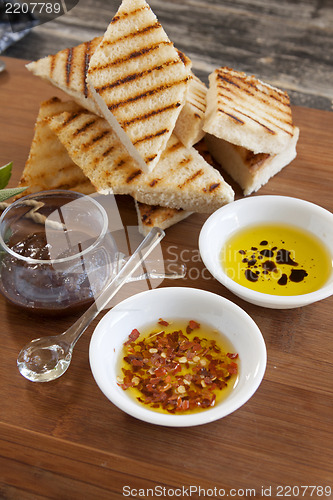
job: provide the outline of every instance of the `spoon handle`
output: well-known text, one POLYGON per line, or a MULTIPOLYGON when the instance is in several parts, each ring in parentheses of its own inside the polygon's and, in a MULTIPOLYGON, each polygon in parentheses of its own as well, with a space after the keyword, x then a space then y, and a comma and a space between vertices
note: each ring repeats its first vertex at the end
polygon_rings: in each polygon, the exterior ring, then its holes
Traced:
POLYGON ((129 279, 137 269, 162 239, 165 235, 164 231, 159 228, 153 228, 145 238, 126 263, 121 269, 115 277, 99 295, 96 300, 72 326, 62 334, 64 339, 73 346, 81 336, 86 329, 99 313, 116 294, 119 290, 129 279))

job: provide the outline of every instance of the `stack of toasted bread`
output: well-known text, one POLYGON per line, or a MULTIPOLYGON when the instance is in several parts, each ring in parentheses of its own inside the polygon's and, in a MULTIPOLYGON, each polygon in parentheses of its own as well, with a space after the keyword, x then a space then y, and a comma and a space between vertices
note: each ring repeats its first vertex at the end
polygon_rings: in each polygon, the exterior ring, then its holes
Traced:
POLYGON ((26 65, 29 70, 66 92, 73 100, 64 102, 55 97, 41 104, 29 157, 22 175, 20 185, 28 185, 30 192, 44 189, 65 188, 91 193, 95 190, 130 195, 134 198, 141 232, 145 234, 155 225, 166 228, 195 212, 210 213, 234 199, 234 191, 224 180, 220 172, 205 160, 193 146, 206 135, 213 155, 242 187, 246 195, 257 189, 293 157, 299 130, 292 124, 289 101, 285 93, 232 70, 222 68, 211 75, 209 89, 192 73, 190 60, 173 46, 148 4, 143 0, 124 0, 103 36, 26 65), (228 82, 223 89, 221 82, 228 82), (247 158, 252 151, 252 160, 247 158))
POLYGON ((299 129, 293 125, 292 116, 288 94, 281 90, 264 83, 254 77, 226 67, 222 67, 214 71, 209 77, 209 89, 207 93, 207 105, 203 129, 207 134, 205 138, 208 147, 212 155, 242 188, 245 196, 257 190, 296 157, 296 145, 299 134, 299 129))

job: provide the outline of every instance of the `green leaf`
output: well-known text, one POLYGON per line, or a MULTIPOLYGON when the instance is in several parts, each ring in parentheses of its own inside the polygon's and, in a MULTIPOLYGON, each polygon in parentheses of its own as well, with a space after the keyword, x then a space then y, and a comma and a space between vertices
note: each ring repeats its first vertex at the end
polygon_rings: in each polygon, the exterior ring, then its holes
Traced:
POLYGON ((17 195, 21 193, 28 188, 26 187, 23 187, 19 188, 14 188, 4 189, 0 190, 0 202, 2 202, 13 196, 17 195))
POLYGON ((13 163, 11 162, 1 167, 0 168, 0 189, 2 189, 6 187, 9 181, 11 176, 12 168, 13 163))

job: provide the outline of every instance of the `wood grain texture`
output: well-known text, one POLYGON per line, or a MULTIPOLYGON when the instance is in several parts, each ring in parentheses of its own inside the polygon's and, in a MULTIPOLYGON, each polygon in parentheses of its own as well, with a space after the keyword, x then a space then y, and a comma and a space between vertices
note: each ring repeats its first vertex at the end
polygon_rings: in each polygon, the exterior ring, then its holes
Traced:
MULTIPOLYGON (((16 358, 21 347, 32 338, 50 333, 60 333, 74 321, 72 317, 54 319, 36 318, 19 312, 0 296, 1 337, 0 364, 0 500, 26 500, 57 499, 117 500, 123 498, 123 487, 128 485, 135 489, 156 487, 177 488, 195 485, 205 488, 255 488, 259 499, 262 486, 291 485, 331 485, 333 456, 332 448, 332 365, 333 297, 307 307, 291 310, 269 310, 249 304, 234 296, 211 277, 198 258, 197 243, 200 229, 207 216, 193 215, 188 219, 169 229, 163 243, 164 257, 171 259, 177 254, 185 260, 188 268, 188 278, 174 282, 163 282, 162 286, 187 286, 205 289, 224 296, 241 306, 255 320, 262 332, 267 346, 268 362, 264 380, 256 393, 241 409, 222 420, 203 426, 186 429, 161 428, 136 420, 114 407, 97 388, 89 368, 88 355, 89 340, 96 321, 79 341, 75 349, 71 367, 63 377, 53 382, 42 384, 28 382, 17 371, 16 358)), ((317 203, 333 212, 333 147, 332 143, 333 113, 298 107, 293 107, 294 120, 301 130, 297 159, 259 191, 258 195, 269 194, 291 195, 317 203)), ((13 159, 14 169, 11 185, 16 185, 27 157, 40 101, 61 94, 26 71, 23 61, 6 58, 8 72, 0 75, 0 165, 13 159)), ((135 210, 131 198, 118 196, 120 210, 127 225, 136 225, 135 210)))
MULTIPOLYGON (((172 41, 192 59, 194 72, 206 82, 209 73, 219 66, 227 66, 246 72, 284 89, 290 94, 293 104, 327 110, 332 109, 333 90, 332 86, 333 60, 333 4, 331 0, 186 0, 181 2, 177 0, 151 0, 149 3, 172 41)), ((65 15, 33 29, 29 35, 6 51, 4 55, 33 60, 37 59, 103 34, 109 22, 119 7, 120 0, 80 0, 78 4, 65 15)))

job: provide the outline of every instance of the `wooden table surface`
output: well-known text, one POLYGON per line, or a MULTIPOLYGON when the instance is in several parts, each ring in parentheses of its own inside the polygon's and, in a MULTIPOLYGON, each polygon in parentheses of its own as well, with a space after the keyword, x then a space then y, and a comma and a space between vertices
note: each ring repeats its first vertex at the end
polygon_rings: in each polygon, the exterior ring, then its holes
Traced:
MULTIPOLYGON (((193 215, 188 219, 170 228, 162 243, 165 258, 171 258, 176 253, 185 259, 188 269, 188 278, 176 282, 176 286, 190 286, 215 292, 237 303, 255 320, 262 332, 267 346, 268 362, 263 382, 256 393, 242 408, 225 418, 207 425, 189 428, 164 428, 139 421, 127 415, 111 404, 99 390, 90 371, 88 359, 89 340, 96 321, 79 341, 75 349, 72 364, 64 377, 49 383, 30 383, 20 375, 16 366, 16 357, 22 346, 36 336, 59 333, 72 324, 72 317, 52 319, 31 317, 17 310, 0 297, 1 338, 0 361, 1 398, 0 417, 0 498, 25 500, 56 499, 114 500, 126 497, 128 490, 132 490, 130 497, 155 498, 147 489, 165 493, 164 498, 181 493, 181 487, 201 487, 213 498, 222 497, 222 491, 235 498, 263 498, 262 487, 275 498, 279 492, 288 493, 287 486, 333 486, 332 481, 332 367, 333 297, 303 308, 288 310, 270 310, 249 304, 234 296, 210 276, 198 259, 198 236, 206 215, 193 215), (220 495, 214 495, 214 488, 220 491, 220 495)), ((291 195, 316 203, 333 212, 333 146, 332 141, 333 113, 314 109, 293 107, 294 120, 301 130, 297 159, 260 190, 258 195, 267 194, 291 195)), ((11 186, 17 183, 27 157, 40 101, 61 93, 28 73, 24 67, 24 61, 6 58, 7 71, 0 75, 0 165, 13 160, 14 168, 11 186)), ((128 224, 135 224, 136 218, 132 201, 126 196, 118 198, 120 209, 128 224)), ((301 498, 319 498, 320 489, 300 491, 301 498)), ((162 286, 174 286, 175 282, 164 281, 162 286)), ((199 498, 193 489, 191 498, 199 498)))
MULTIPOLYGON (((333 0, 181 0, 150 0, 150 5, 176 47, 183 51, 192 59, 194 72, 206 82, 209 73, 219 66, 227 66, 250 73, 267 82, 287 90, 294 104, 328 110, 332 110, 333 92, 332 80, 333 72, 333 0)), ((5 55, 20 58, 34 60, 86 41, 102 34, 119 6, 121 0, 66 0, 67 8, 76 3, 75 7, 66 14, 34 28, 26 37, 5 51, 5 55)))

